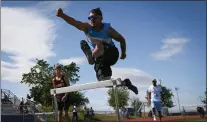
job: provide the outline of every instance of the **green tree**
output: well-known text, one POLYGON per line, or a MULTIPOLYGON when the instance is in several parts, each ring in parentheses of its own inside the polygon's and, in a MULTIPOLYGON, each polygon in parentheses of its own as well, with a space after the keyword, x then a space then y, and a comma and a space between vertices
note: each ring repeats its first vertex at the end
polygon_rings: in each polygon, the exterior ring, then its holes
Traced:
MULTIPOLYGON (((31 68, 29 73, 27 73, 23 74, 23 77, 21 83, 26 84, 27 84, 31 87, 29 96, 34 99, 34 101, 46 106, 51 106, 52 104, 53 97, 52 96, 50 93, 50 89, 54 88, 53 87, 52 78, 53 80, 54 74, 54 67, 49 65, 47 62, 47 61, 37 59, 37 64, 33 67, 31 68)), ((64 72, 68 77, 68 82, 71 84, 75 84, 79 79, 79 75, 78 77, 77 72, 79 72, 79 67, 77 67, 75 63, 71 63, 71 64, 63 66, 64 65, 61 65, 62 69, 64 72)), ((79 92, 75 92, 71 93, 71 99, 76 98, 70 103, 72 104, 81 105, 89 102, 87 98, 85 98, 83 94, 79 92)))
POLYGON ((134 109, 135 113, 134 113, 136 117, 136 113, 138 112, 136 112, 140 107, 142 103, 139 98, 134 98, 136 97, 132 98, 131 97, 130 104, 133 109, 134 109))
MULTIPOLYGON (((128 90, 123 87, 118 87, 117 89, 117 93, 119 104, 119 108, 122 108, 128 105, 129 95, 129 94, 128 90)), ((116 108, 115 100, 114 93, 114 89, 110 88, 107 93, 108 93, 108 100, 109 106, 113 107, 114 111, 116 108)))
POLYGON ((202 98, 200 95, 201 101, 204 105, 205 103, 205 105, 207 111, 207 90, 206 88, 205 94, 205 98, 202 98))
POLYGON ((207 104, 207 89, 205 92, 205 100, 204 98, 201 102, 205 104, 207 104))
POLYGON ((174 97, 172 90, 165 87, 166 86, 161 86, 162 90, 161 94, 161 98, 163 105, 163 107, 167 107, 170 108, 174 107, 172 99, 173 95, 174 97))

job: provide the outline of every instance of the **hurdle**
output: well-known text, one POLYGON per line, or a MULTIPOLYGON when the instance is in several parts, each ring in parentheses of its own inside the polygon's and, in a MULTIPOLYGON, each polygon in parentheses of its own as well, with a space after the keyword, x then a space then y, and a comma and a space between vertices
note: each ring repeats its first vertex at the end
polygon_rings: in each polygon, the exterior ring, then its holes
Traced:
POLYGON ((112 79, 103 81, 99 81, 98 83, 98 81, 90 83, 89 83, 78 85, 71 86, 59 88, 52 89, 50 90, 50 94, 53 95, 54 102, 54 106, 55 118, 53 119, 57 120, 57 111, 58 113, 57 106, 57 101, 56 94, 66 93, 71 92, 87 90, 100 88, 111 87, 113 86, 115 100, 116 106, 116 112, 117 122, 120 122, 120 120, 119 105, 117 91, 117 86, 120 85, 121 85, 121 78, 116 78, 118 79, 112 79))

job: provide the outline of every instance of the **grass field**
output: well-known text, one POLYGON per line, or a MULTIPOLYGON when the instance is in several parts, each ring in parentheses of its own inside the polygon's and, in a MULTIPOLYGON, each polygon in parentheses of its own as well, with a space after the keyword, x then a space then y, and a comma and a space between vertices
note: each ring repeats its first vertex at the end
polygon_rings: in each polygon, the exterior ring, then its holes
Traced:
POLYGON ((97 114, 93 117, 99 120, 103 120, 101 121, 106 120, 116 120, 116 116, 108 116, 101 114, 97 114))

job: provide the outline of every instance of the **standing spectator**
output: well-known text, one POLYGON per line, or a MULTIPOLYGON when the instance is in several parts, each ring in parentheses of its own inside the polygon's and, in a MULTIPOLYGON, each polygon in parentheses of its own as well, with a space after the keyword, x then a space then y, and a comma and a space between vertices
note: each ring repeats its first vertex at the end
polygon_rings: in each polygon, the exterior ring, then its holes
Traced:
POLYGON ((89 112, 87 108, 85 106, 84 108, 84 121, 85 121, 87 117, 88 119, 89 112))
POLYGON ((89 115, 91 122, 93 119, 94 113, 94 109, 93 111, 92 106, 89 111, 89 115))
POLYGON ((122 117, 124 120, 125 116, 125 107, 123 107, 122 110, 122 117))
POLYGON ((129 119, 129 109, 127 108, 126 107, 125 112, 126 118, 129 119))
POLYGON ((72 122, 74 122, 74 117, 76 121, 77 122, 78 122, 78 116, 76 106, 74 105, 73 109, 73 113, 72 122))
POLYGON ((24 110, 24 102, 22 97, 22 101, 21 101, 19 106, 20 114, 23 114, 24 110))
POLYGON ((197 111, 201 118, 204 118, 205 114, 205 112, 203 108, 204 107, 197 107, 197 111))
POLYGON ((28 108, 31 107, 28 105, 30 105, 27 101, 24 105, 24 111, 27 115, 29 112, 28 108))

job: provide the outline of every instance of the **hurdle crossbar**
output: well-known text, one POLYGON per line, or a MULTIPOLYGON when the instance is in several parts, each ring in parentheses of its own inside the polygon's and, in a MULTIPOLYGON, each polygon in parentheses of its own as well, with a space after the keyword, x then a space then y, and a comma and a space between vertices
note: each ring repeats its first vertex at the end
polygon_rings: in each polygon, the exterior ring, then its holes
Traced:
POLYGON ((118 79, 114 79, 108 80, 97 82, 88 83, 84 84, 71 86, 59 88, 53 89, 50 90, 51 95, 55 94, 59 94, 63 93, 72 92, 86 90, 92 89, 101 88, 112 86, 115 85, 113 84, 119 85, 121 84, 121 80, 119 77, 118 79))

